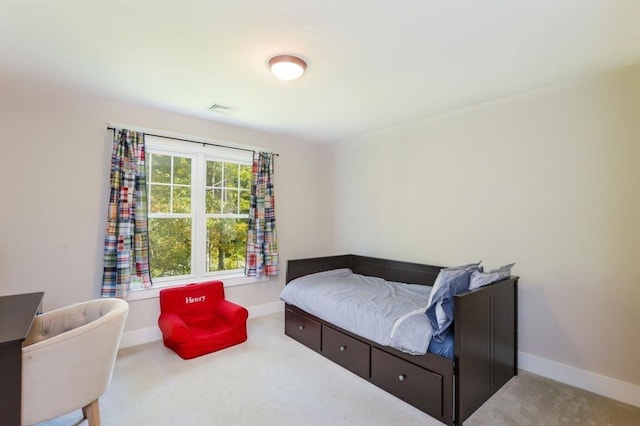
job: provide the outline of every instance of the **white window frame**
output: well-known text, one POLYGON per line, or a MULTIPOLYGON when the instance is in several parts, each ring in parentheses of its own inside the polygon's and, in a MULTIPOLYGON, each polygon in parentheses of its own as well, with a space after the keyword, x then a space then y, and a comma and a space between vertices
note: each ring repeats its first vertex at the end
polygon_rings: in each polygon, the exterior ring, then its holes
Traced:
MULTIPOLYGON (((248 165, 252 165, 252 152, 235 149, 182 141, 155 136, 145 135, 145 148, 147 156, 152 153, 186 157, 192 158, 192 206, 190 214, 174 214, 178 217, 192 217, 192 251, 191 256, 192 274, 184 276, 156 278, 152 279, 153 287, 148 289, 134 287, 129 294, 128 300, 134 300, 157 296, 160 289, 189 283, 213 280, 220 280, 224 282, 225 287, 247 284, 269 280, 263 277, 247 277, 242 269, 223 271, 205 272, 206 262, 206 220, 209 215, 205 215, 205 198, 206 161, 232 162, 248 165)), ((156 215, 150 212, 149 217, 156 215)))

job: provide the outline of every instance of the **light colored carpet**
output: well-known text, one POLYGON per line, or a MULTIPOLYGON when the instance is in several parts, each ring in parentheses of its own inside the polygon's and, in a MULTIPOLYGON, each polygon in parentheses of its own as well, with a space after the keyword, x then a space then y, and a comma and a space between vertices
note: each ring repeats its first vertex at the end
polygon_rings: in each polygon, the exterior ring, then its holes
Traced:
MULTIPOLYGON (((100 400, 102 426, 224 425, 271 426, 406 425, 435 426, 441 423, 326 359, 283 334, 283 314, 276 314, 250 320, 248 342, 186 362, 157 342, 120 350, 111 385, 100 400)), ((640 425, 640 409, 528 373, 524 372, 510 381, 466 421, 465 425, 592 425, 615 426, 640 425)), ((81 409, 42 424, 48 426, 83 425, 81 409)))

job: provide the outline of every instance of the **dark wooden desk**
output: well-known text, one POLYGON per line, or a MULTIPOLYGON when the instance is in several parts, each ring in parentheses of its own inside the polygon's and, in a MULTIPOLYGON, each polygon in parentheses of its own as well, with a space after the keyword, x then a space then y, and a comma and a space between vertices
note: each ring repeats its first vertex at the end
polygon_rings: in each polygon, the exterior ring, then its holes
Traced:
POLYGON ((22 343, 25 339, 36 315, 40 308, 44 292, 33 293, 5 296, 0 296, 0 420, 0 424, 9 426, 20 425, 21 421, 22 364, 22 343))

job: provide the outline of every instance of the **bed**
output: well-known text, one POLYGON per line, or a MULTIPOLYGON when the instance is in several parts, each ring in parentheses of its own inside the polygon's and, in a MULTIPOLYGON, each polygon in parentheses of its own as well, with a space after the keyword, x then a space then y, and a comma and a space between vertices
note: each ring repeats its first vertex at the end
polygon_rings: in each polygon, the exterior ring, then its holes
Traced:
MULTIPOLYGON (((517 374, 517 277, 510 276, 497 282, 454 296, 455 319, 451 325, 452 334, 449 343, 453 347, 445 357, 446 349, 429 347, 429 353, 413 354, 386 344, 384 337, 352 332, 324 318, 321 312, 315 314, 285 301, 285 334, 357 375, 448 425, 459 425, 512 377, 517 374)), ((377 277, 392 282, 432 286, 442 267, 353 255, 288 260, 286 275, 286 285, 298 278, 327 271, 347 269, 362 276, 377 277)))

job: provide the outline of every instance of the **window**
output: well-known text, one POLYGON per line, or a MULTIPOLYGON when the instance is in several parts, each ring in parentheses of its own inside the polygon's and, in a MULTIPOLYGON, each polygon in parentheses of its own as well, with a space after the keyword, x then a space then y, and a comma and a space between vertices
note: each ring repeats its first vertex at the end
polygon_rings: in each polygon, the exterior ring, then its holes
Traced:
POLYGON ((206 238, 206 272, 244 269, 245 263, 246 240, 250 202, 251 174, 251 165, 218 161, 206 160, 205 198, 206 238))
POLYGON ((157 285, 177 284, 206 278, 244 274, 246 244, 252 172, 251 168, 252 154, 248 152, 167 140, 146 135, 146 156, 149 209, 150 269, 153 282, 157 285))

